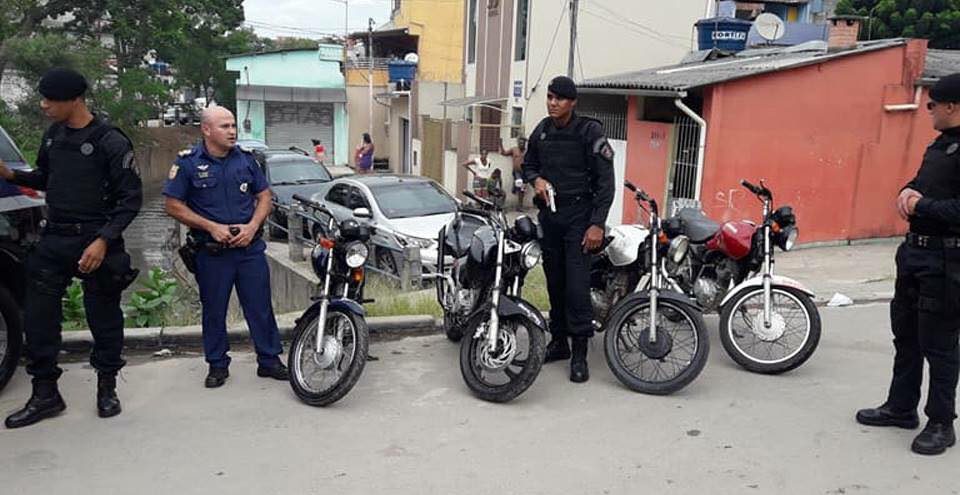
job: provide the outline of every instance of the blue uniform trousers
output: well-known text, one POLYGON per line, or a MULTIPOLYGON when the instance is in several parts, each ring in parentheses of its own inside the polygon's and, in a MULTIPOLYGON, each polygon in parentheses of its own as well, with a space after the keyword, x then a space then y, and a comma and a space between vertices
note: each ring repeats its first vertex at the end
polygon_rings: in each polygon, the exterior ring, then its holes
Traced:
POLYGON ((202 307, 203 346, 206 360, 212 368, 227 368, 231 362, 228 354, 229 346, 226 328, 226 316, 231 292, 236 287, 238 298, 256 350, 258 363, 262 367, 271 368, 279 365, 282 346, 271 300, 270 274, 265 254, 266 243, 259 239, 246 248, 225 249, 216 254, 202 250, 198 253, 196 274, 202 307))

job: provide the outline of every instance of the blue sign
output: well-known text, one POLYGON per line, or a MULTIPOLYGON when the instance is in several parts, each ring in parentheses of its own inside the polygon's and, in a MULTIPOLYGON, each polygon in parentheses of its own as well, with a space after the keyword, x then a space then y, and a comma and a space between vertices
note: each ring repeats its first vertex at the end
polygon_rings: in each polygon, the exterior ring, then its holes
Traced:
POLYGON ((517 98, 522 98, 523 94, 523 82, 521 81, 514 81, 513 96, 517 98))

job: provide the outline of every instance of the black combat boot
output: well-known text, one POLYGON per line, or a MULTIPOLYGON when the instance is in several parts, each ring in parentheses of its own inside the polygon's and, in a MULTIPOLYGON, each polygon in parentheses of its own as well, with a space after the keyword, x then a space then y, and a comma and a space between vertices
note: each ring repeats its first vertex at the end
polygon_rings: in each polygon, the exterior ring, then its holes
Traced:
POLYGON ((5 426, 10 429, 19 428, 31 425, 43 420, 57 415, 66 409, 66 405, 58 391, 56 381, 44 380, 33 380, 33 393, 24 408, 6 417, 5 426))
POLYGON ((570 369, 570 381, 577 383, 582 383, 589 380, 589 373, 587 361, 588 345, 588 338, 584 337, 574 337, 572 340, 572 355, 570 369))
POLYGON ((548 345, 547 345, 544 359, 544 363, 570 359, 571 355, 568 338, 564 337, 553 337, 548 345))
POLYGON ((116 392, 116 374, 112 373, 98 373, 97 406, 99 417, 106 418, 118 415, 122 411, 120 402, 116 392))
POLYGON ((935 422, 931 420, 920 434, 915 439, 912 444, 911 449, 914 453, 925 455, 938 455, 944 453, 946 449, 955 445, 956 441, 955 431, 952 422, 935 422))
POLYGON ((916 429, 919 425, 919 419, 916 411, 897 411, 885 404, 875 408, 863 409, 857 412, 856 419, 860 424, 885 427, 892 426, 907 429, 916 429))

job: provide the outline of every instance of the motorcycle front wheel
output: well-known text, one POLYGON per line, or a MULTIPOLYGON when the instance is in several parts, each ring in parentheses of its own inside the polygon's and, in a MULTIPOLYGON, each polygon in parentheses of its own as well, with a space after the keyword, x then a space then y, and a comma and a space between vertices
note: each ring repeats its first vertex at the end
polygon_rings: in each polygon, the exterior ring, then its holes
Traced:
POLYGON ((301 401, 312 406, 327 406, 341 399, 352 389, 359 379, 366 363, 369 341, 367 324, 363 318, 352 313, 332 309, 328 311, 321 352, 316 352, 316 340, 319 327, 319 310, 315 310, 301 318, 296 326, 288 357, 288 364, 291 388, 301 401))
POLYGON ((764 321, 763 287, 749 287, 741 290, 722 309, 720 321, 720 337, 725 350, 735 362, 749 371, 764 374, 779 374, 797 368, 809 359, 817 348, 821 333, 821 320, 816 306, 808 295, 794 288, 786 286, 772 286, 771 291, 771 320, 768 326, 764 321))
POLYGON ((687 306, 667 299, 658 300, 656 327, 656 340, 650 343, 650 302, 646 299, 639 299, 636 303, 618 307, 610 317, 604 337, 604 349, 607 362, 612 372, 625 386, 634 391, 654 395, 667 395, 682 389, 698 376, 706 364, 709 352, 709 340, 701 313, 687 306))
POLYGON ((478 311, 470 317, 464 328, 464 337, 461 342, 460 365, 462 375, 467 386, 475 396, 485 401, 501 403, 507 402, 517 397, 530 387, 538 376, 543 363, 545 352, 545 338, 543 330, 528 318, 518 315, 500 318, 498 337, 495 349, 487 343, 487 330, 490 308, 478 311))

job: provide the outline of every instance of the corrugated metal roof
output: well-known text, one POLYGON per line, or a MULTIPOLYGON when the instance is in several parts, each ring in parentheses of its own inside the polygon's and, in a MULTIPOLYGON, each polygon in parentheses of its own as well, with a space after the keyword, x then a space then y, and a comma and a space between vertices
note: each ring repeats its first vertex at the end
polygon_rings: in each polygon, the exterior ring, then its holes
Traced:
POLYGON ((641 92, 683 93, 692 89, 728 81, 815 64, 839 58, 905 45, 905 38, 860 42, 856 48, 842 51, 828 52, 824 42, 816 41, 784 48, 746 50, 735 55, 708 61, 675 65, 590 79, 578 86, 583 93, 594 93, 612 90, 623 90, 641 92))
POLYGON ((928 51, 923 75, 925 79, 931 82, 950 74, 956 73, 960 73, 960 50, 946 50, 930 49, 928 51))

